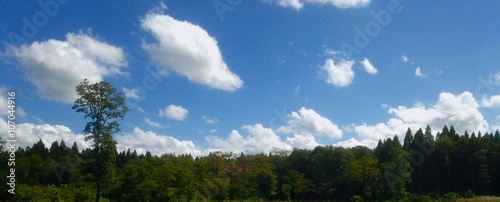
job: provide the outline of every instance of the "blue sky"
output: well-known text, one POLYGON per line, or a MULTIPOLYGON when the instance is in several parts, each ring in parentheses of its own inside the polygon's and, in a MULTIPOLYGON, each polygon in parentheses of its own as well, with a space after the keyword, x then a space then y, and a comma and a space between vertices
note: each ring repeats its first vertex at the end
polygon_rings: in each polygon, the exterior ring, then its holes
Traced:
POLYGON ((91 145, 83 140, 84 116, 70 109, 75 98, 74 88, 84 77, 93 82, 106 80, 126 95, 131 111, 121 123, 122 132, 115 135, 120 149, 150 150, 154 153, 190 153, 201 155, 217 150, 232 152, 268 152, 275 148, 313 148, 318 145, 354 146, 359 145, 374 147, 378 139, 401 135, 410 127, 414 131, 429 124, 437 132, 445 125, 453 125, 462 133, 465 129, 485 132, 500 129, 500 41, 499 2, 452 1, 426 2, 403 0, 288 0, 138 1, 120 4, 96 1, 42 0, 38 1, 5 1, 0 3, 1 47, 0 99, 2 138, 6 138, 7 91, 17 91, 18 142, 23 148, 41 139, 47 144, 56 141, 77 142, 82 149, 91 145))

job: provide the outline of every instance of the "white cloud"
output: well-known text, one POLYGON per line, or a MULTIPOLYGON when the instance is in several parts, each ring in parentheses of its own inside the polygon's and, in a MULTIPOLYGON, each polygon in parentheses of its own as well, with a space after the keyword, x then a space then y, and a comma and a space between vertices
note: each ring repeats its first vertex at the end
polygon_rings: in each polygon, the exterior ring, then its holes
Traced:
POLYGON ((143 119, 145 120, 146 124, 148 124, 150 126, 158 128, 162 128, 163 127, 160 123, 153 121, 152 121, 148 118, 143 119))
MULTIPOLYGON (((155 155, 159 155, 167 153, 186 154, 201 155, 206 154, 190 141, 181 141, 169 136, 161 135, 148 131, 144 131, 136 127, 132 133, 127 133, 120 135, 115 135, 114 137, 117 142, 117 152, 129 149, 136 149, 138 153, 144 153, 148 151, 155 155)), ((90 148, 92 148, 93 140, 85 141, 85 136, 81 134, 74 134, 68 127, 61 125, 48 125, 50 124, 37 125, 29 123, 22 123, 17 126, 16 136, 17 140, 17 144, 23 148, 30 145, 30 147, 41 139, 45 146, 49 148, 52 142, 64 140, 67 146, 71 146, 75 142, 76 142, 80 150, 90 148)), ((7 124, 5 120, 0 117, 0 135, 3 137, 7 137, 7 124)))
POLYGON ((139 128, 135 127, 132 133, 128 133, 121 135, 116 135, 115 138, 118 143, 117 146, 117 150, 120 151, 127 150, 129 147, 132 151, 134 149, 139 153, 146 153, 146 151, 150 151, 154 155, 160 155, 169 153, 182 154, 191 154, 194 156, 199 156, 205 154, 191 141, 181 141, 169 136, 157 134, 151 131, 144 131, 139 128))
POLYGON ((304 6, 305 3, 312 4, 323 5, 330 4, 340 9, 353 8, 359 7, 367 5, 370 1, 371 0, 263 0, 264 2, 273 3, 283 7, 287 7, 292 8, 296 10, 301 10, 304 6))
POLYGON ((117 75, 126 74, 120 70, 122 67, 126 66, 125 55, 122 49, 97 40, 93 38, 88 34, 80 32, 81 33, 67 33, 65 42, 53 39, 41 42, 35 42, 29 45, 22 45, 19 47, 9 46, 9 53, 16 57, 26 72, 27 79, 37 87, 42 97, 49 99, 59 100, 68 103, 74 102, 77 98, 75 88, 82 80, 86 78, 92 83, 102 81, 104 76, 117 75))
POLYGON ((6 87, 2 86, 0 86, 0 116, 8 115, 8 98, 6 97, 8 89, 6 87))
POLYGON ((27 114, 23 108, 19 107, 16 109, 16 115, 19 116, 23 117, 27 115, 27 114))
POLYGON ((139 112, 144 113, 145 112, 143 108, 139 107, 136 108, 139 112))
POLYGON ((226 139, 222 139, 214 136, 210 136, 205 138, 210 144, 223 151, 226 152, 241 153, 239 152, 250 153, 259 153, 261 152, 268 153, 274 149, 272 148, 281 148, 289 150, 293 148, 290 145, 281 141, 279 136, 270 128, 264 128, 260 123, 255 125, 246 125, 242 128, 248 131, 248 135, 244 138, 237 130, 233 130, 230 135, 226 139))
POLYGON ((293 8, 297 10, 299 10, 303 8, 303 2, 300 0, 267 0, 267 2, 277 3, 280 6, 285 7, 289 7, 293 8))
POLYGON ((402 56, 401 54, 401 60, 406 63, 407 61, 408 63, 408 57, 407 56, 403 54, 402 56))
POLYGON ((367 125, 365 122, 364 124, 355 126, 354 129, 355 133, 357 133, 361 141, 374 141, 376 142, 381 139, 384 140, 397 134, 401 141, 404 136, 403 136, 408 128, 411 128, 415 132, 417 128, 422 128, 426 126, 425 124, 406 123, 399 119, 395 118, 391 118, 387 123, 380 123, 373 125, 367 125))
POLYGON ((418 78, 423 78, 427 77, 427 75, 423 73, 422 72, 420 67, 417 67, 415 71, 415 76, 420 77, 418 78))
POLYGON ((353 83, 354 76, 355 76, 354 72, 352 68, 354 61, 347 61, 343 59, 341 59, 339 63, 334 63, 333 59, 327 59, 323 67, 323 70, 327 72, 328 76, 326 82, 334 85, 338 87, 345 87, 353 83))
POLYGON ((202 120, 203 119, 205 123, 209 124, 213 124, 218 123, 218 119, 214 118, 210 118, 206 116, 202 116, 202 120))
POLYGON ((466 91, 458 95, 454 95, 443 91, 439 96, 439 100, 431 107, 426 107, 422 104, 418 103, 411 107, 401 106, 394 108, 389 108, 388 113, 394 115, 394 118, 389 119, 386 123, 380 123, 373 125, 369 125, 365 124, 354 126, 354 130, 362 140, 369 139, 367 140, 376 141, 398 135, 401 141, 408 127, 414 132, 419 128, 425 128, 428 124, 433 130, 433 136, 445 125, 449 126, 453 125, 458 132, 462 134, 465 130, 472 131, 488 131, 488 124, 478 109, 480 106, 470 92, 466 91))
POLYGON ((131 89, 123 87, 124 94, 126 98, 136 99, 140 98, 139 94, 139 90, 137 89, 131 89))
POLYGON ((287 137, 286 140, 293 148, 310 149, 312 149, 311 150, 320 145, 316 140, 314 136, 310 134, 301 135, 299 134, 294 134, 294 136, 292 137, 287 137))
MULTIPOLYGON (((8 97, 7 99, 8 88, 3 86, 0 86, 0 116, 7 116, 9 111, 8 106, 8 97)), ((16 106, 14 114, 17 116, 23 117, 27 115, 24 109, 20 107, 17 106, 19 105, 14 105, 16 106)), ((17 100, 13 100, 14 102, 17 100)))
POLYGON ((342 55, 342 52, 338 51, 336 51, 328 47, 324 46, 325 50, 324 51, 324 55, 329 56, 333 56, 342 55))
POLYGON ((486 97, 482 98, 481 102, 481 106, 487 108, 500 107, 500 95, 494 95, 489 98, 486 97))
POLYGON ((370 74, 375 75, 379 72, 378 71, 371 63, 367 58, 363 58, 365 59, 361 61, 361 62, 363 66, 365 71, 370 74))
POLYGON ((165 70, 176 72, 178 74, 186 77, 191 81, 196 83, 205 85, 211 88, 229 91, 234 91, 239 89, 243 86, 243 82, 238 75, 232 73, 228 66, 224 61, 217 43, 216 39, 212 37, 201 27, 186 21, 180 21, 175 19, 170 16, 161 14, 148 14, 141 21, 142 28, 151 33, 157 42, 155 43, 143 43, 142 47, 149 55, 152 61, 156 63, 165 70))
POLYGON ((500 72, 496 72, 496 73, 490 75, 489 78, 489 83, 495 85, 500 85, 500 72))
POLYGON ((334 146, 348 148, 352 148, 358 146, 365 146, 369 148, 375 148, 377 145, 378 141, 371 140, 369 139, 365 139, 360 141, 354 138, 350 138, 350 139, 345 141, 339 142, 333 145, 334 146))
POLYGON ((177 120, 179 121, 183 121, 186 119, 189 111, 181 106, 173 105, 169 105, 168 107, 163 110, 160 109, 159 112, 159 116, 162 117, 166 117, 169 119, 177 120))
POLYGON ((302 107, 298 112, 292 112, 289 118, 288 125, 280 127, 277 131, 283 133, 292 133, 300 135, 307 135, 320 136, 334 138, 341 138, 343 133, 337 126, 328 119, 320 115, 313 110, 302 107))
MULTIPOLYGON (((23 123, 16 125, 16 133, 17 145, 23 148, 30 146, 30 147, 41 139, 45 146, 49 148, 51 144, 55 141, 61 142, 61 140, 64 140, 67 146, 71 146, 75 141, 80 149, 90 148, 92 144, 92 141, 85 141, 85 135, 81 134, 76 134, 71 131, 68 127, 61 125, 50 125, 48 124, 38 125, 30 123, 23 123)), ((0 129, 0 134, 3 138, 8 137, 7 132, 7 123, 4 119, 0 118, 0 129)))

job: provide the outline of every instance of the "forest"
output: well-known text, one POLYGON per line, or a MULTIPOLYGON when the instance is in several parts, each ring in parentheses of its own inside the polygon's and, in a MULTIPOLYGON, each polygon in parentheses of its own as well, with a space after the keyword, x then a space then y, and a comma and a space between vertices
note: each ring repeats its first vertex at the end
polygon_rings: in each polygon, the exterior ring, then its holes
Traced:
MULTIPOLYGON (((432 201, 448 201, 480 195, 500 196, 500 135, 498 131, 491 133, 458 133, 453 126, 445 126, 436 136, 432 135, 431 127, 413 132, 409 128, 402 142, 397 136, 379 141, 375 149, 360 146, 349 148, 326 146, 318 146, 312 150, 296 149, 291 151, 276 149, 269 153, 256 154, 213 152, 206 156, 194 156, 183 154, 166 154, 156 157, 150 153, 140 154, 131 150, 115 152, 114 162, 106 165, 110 171, 103 184, 101 201, 432 201)), ((92 161, 92 149, 80 150, 75 142, 70 146, 63 141, 53 142, 48 149, 41 140, 29 147, 23 148, 19 147, 16 152, 16 195, 2 192, 1 199, 13 201, 90 201, 95 200, 94 176, 96 171, 90 166, 92 161)), ((9 171, 7 164, 1 164, 0 175, 7 176, 9 171)), ((2 159, 8 159, 9 153, 2 147, 2 159)))

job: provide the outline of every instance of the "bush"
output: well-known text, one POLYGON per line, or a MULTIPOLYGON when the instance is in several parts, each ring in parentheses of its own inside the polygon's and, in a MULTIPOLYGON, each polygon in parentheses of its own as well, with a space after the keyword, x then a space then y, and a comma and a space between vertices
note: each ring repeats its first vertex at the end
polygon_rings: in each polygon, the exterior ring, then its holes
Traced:
POLYGON ((464 195, 466 199, 467 198, 471 198, 475 197, 475 195, 473 191, 469 189, 469 190, 466 191, 464 195))
MULTIPOLYGON (((95 201, 95 192, 93 189, 84 187, 79 188, 64 186, 55 186, 51 185, 45 186, 31 186, 19 184, 16 190, 16 194, 13 199, 15 201, 74 201, 78 202, 95 201)), ((104 198, 101 198, 101 202, 110 201, 104 198)))
POLYGON ((431 196, 427 195, 415 195, 412 197, 412 201, 417 202, 431 202, 432 200, 431 196))
POLYGON ((450 193, 446 193, 443 197, 444 200, 447 201, 455 201, 460 198, 460 195, 456 193, 452 192, 448 192, 450 193))
POLYGON ((353 195, 351 199, 352 202, 363 202, 364 201, 362 197, 359 195, 353 195))

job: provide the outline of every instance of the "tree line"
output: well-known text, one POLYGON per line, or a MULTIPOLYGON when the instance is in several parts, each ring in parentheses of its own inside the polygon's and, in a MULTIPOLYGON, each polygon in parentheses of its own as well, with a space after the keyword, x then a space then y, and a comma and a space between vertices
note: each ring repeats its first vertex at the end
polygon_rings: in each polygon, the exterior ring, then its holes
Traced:
MULTIPOLYGON (((500 134, 498 130, 493 133, 458 133, 453 126, 445 127, 434 136, 430 125, 413 133, 408 127, 403 142, 397 136, 379 141, 374 149, 361 146, 350 148, 327 146, 318 146, 312 150, 304 149, 283 150, 278 148, 267 154, 238 154, 215 151, 205 156, 193 156, 189 154, 173 154, 153 155, 149 152, 142 154, 130 150, 118 152, 112 135, 120 131, 117 119, 123 119, 128 111, 124 96, 106 81, 92 84, 85 80, 75 88, 79 97, 72 106, 75 111, 84 114, 86 140, 92 140, 92 147, 80 150, 75 142, 70 148, 64 141, 53 142, 48 149, 41 140, 29 147, 15 150, 16 162, 16 195, 11 195, 7 191, 0 193, 0 199, 4 201, 193 201, 378 201, 408 201, 453 200, 459 197, 471 197, 476 194, 500 196, 500 134)), ((7 176, 9 169, 6 163, 0 165, 0 175, 7 176)), ((0 145, 0 156, 4 159, 9 159, 9 153, 0 145)))
MULTIPOLYGON (((326 146, 318 146, 312 150, 296 149, 291 151, 276 149, 269 153, 254 154, 213 152, 206 156, 199 156, 167 154, 156 156, 148 152, 141 154, 131 150, 116 152, 116 157, 111 166, 114 171, 109 174, 107 182, 102 184, 102 199, 113 201, 220 201, 235 200, 328 201, 373 200, 417 201, 432 198, 447 199, 470 195, 500 195, 500 135, 498 131, 494 133, 470 133, 459 134, 451 127, 446 126, 434 137, 431 133, 431 128, 421 129, 413 133, 409 128, 402 143, 397 136, 380 141, 375 149, 360 146, 349 148, 326 146)), ((69 147, 64 141, 54 142, 47 149, 41 140, 29 147, 16 150, 16 178, 19 183, 17 193, 12 199, 25 201, 52 200, 88 201, 95 200, 95 171, 86 165, 91 161, 94 150, 90 148, 80 151, 76 143, 69 147)), ((0 170, 5 177, 7 169, 3 168, 0 170)), ((1 155, 5 157, 9 154, 4 150, 1 155)), ((6 192, 2 197, 9 197, 6 192)))

